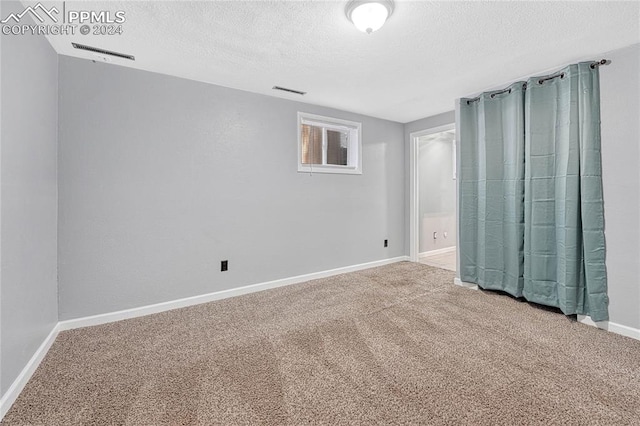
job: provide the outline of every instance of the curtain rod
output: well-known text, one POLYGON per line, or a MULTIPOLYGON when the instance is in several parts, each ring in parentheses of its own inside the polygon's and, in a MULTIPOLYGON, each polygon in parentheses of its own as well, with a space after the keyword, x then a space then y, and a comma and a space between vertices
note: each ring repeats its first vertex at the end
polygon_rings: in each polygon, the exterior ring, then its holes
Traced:
MULTIPOLYGON (((542 84, 546 81, 559 77, 562 79, 564 78, 565 74, 564 72, 559 72, 539 79, 537 84, 542 84)), ((606 59, 602 59, 599 61, 591 62, 590 66, 591 70, 603 65, 608 65, 612 62, 606 59)), ((496 95, 507 93, 511 93, 511 87, 491 93, 490 97, 493 99, 496 95)), ((468 105, 471 103, 479 100, 480 96, 476 97, 466 101, 468 105)), ((526 90, 527 84, 526 81, 523 85, 523 89, 526 90)))

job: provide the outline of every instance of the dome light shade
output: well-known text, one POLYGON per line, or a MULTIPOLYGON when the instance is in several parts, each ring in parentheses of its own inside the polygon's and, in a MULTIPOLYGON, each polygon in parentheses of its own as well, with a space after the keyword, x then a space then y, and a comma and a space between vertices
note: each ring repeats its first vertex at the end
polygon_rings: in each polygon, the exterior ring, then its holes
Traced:
POLYGON ((359 30, 369 34, 381 28, 393 11, 393 3, 389 0, 352 0, 347 4, 346 11, 347 16, 359 30))

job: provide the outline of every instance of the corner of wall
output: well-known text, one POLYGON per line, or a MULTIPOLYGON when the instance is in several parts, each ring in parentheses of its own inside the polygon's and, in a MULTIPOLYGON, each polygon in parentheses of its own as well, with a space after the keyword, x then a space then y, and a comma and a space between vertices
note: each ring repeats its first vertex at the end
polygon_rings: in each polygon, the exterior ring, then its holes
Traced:
MULTIPOLYGON (((57 110, 58 54, 44 36, 0 36, 0 173, 3 184, 0 188, 1 253, 0 258, 0 341, 0 401, 3 414, 12 396, 12 391, 43 346, 50 341, 58 323, 57 282, 57 135, 58 119, 57 110)), ((2 16, 10 11, 21 12, 25 8, 20 2, 0 2, 2 16)), ((33 24, 29 17, 25 17, 28 23, 33 24)))
MULTIPOLYGON (((4 52, 2 47, 3 39, 2 35, 0 35, 0 183, 1 183, 2 166, 1 168, 2 159, 2 103, 3 105, 2 98, 2 52, 4 52)), ((0 301, 2 300, 2 283, 1 264, 2 258, 1 243, 0 246, 0 301)), ((2 328, 0 325, 0 368, 1 370, 2 358, 2 328)), ((2 197, 2 187, 0 184, 0 224, 2 219, 1 217, 2 207, 1 203, 2 197)), ((0 398, 1 396, 1 390, 3 387, 2 375, 0 372, 0 398)), ((2 8, 4 3, 0 0, 0 16, 3 16, 2 8)), ((2 305, 0 302, 0 324, 1 324, 2 312, 2 305)), ((2 419, 3 415, 0 411, 0 420, 2 419)), ((0 241, 1 239, 1 226, 0 228, 0 241)))
MULTIPOLYGON (((456 183, 455 185, 456 189, 456 198, 455 202, 456 208, 456 247, 460 248, 460 210, 459 206, 460 186, 460 150, 460 106, 460 98, 455 99, 455 136, 454 147, 455 151, 456 183)), ((459 248, 456 252, 456 280, 460 280, 460 251, 459 248)))
POLYGON ((56 151, 55 168, 56 192, 55 196, 56 200, 56 277, 56 316, 58 321, 60 321, 60 293, 59 270, 59 235, 60 231, 59 220, 60 211, 59 200, 59 172, 60 120, 60 63, 61 55, 56 53, 56 100, 56 132, 55 137, 56 151))

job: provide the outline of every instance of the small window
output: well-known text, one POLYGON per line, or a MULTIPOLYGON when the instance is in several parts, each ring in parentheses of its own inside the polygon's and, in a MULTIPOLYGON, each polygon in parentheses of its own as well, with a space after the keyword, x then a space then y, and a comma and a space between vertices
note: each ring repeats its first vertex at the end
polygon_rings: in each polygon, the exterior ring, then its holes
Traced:
POLYGON ((361 174, 361 123, 309 114, 298 112, 298 172, 361 174))

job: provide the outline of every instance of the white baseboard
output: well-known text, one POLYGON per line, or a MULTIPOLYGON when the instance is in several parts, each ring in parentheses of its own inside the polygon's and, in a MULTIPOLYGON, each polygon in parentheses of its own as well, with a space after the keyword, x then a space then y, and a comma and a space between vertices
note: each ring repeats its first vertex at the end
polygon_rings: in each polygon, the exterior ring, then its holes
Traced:
POLYGON ((454 277, 454 284, 459 286, 474 290, 477 290, 478 288, 477 284, 462 281, 460 278, 456 277, 455 279, 454 277))
POLYGON ((21 392, 43 359, 58 335, 59 331, 59 326, 57 323, 36 351, 23 369, 0 400, 0 421, 2 420, 21 392))
POLYGON ((312 280, 389 264, 409 260, 407 255, 393 258, 376 261, 292 277, 225 290, 166 302, 102 314, 61 321, 59 325, 59 331, 103 324, 147 315, 195 305, 269 289, 295 284, 312 280))
POLYGON ((0 422, 8 411, 35 371, 55 340, 59 332, 82 327, 97 325, 133 318, 175 309, 260 291, 305 282, 311 280, 372 268, 402 261, 410 261, 408 256, 397 257, 308 274, 282 279, 196 296, 145 306, 97 315, 62 321, 59 321, 0 400, 0 422))
POLYGON ((417 257, 422 258, 434 255, 447 253, 452 252, 456 250, 456 246, 451 246, 453 247, 448 247, 440 249, 437 249, 419 253, 417 257))
MULTIPOLYGON (((578 322, 605 330, 613 333, 640 340, 640 329, 635 328, 615 323, 608 321, 594 322, 589 316, 579 315, 577 317, 578 322)), ((454 280, 454 284, 463 287, 477 290, 479 287, 475 284, 462 281, 457 276, 454 280)))
POLYGON ((640 341, 640 329, 627 326, 607 321, 594 322, 590 317, 582 315, 578 315, 577 318, 578 322, 591 326, 592 326, 611 332, 635 339, 640 341))
MULTIPOLYGON (((401 256, 392 258, 339 268, 246 286, 187 298, 108 313, 58 322, 45 339, 7 391, 0 400, 0 421, 4 417, 47 353, 60 331, 107 323, 161 312, 260 291, 299 283, 340 274, 362 270, 398 262, 410 260, 408 256, 401 256)), ((594 323, 589 317, 578 316, 578 321, 585 324, 596 326, 615 333, 640 340, 640 330, 631 327, 609 322, 594 323)), ((477 285, 454 278, 454 284, 471 289, 478 289, 477 285)))

